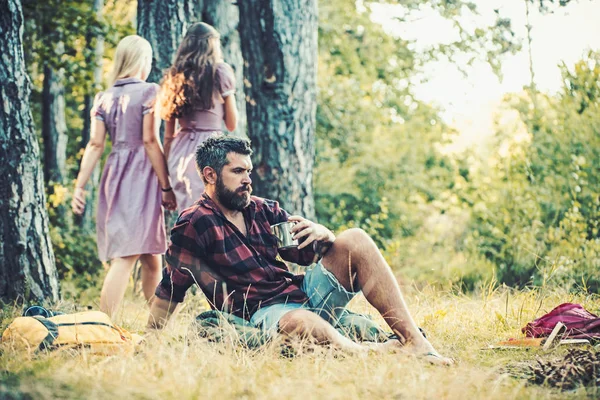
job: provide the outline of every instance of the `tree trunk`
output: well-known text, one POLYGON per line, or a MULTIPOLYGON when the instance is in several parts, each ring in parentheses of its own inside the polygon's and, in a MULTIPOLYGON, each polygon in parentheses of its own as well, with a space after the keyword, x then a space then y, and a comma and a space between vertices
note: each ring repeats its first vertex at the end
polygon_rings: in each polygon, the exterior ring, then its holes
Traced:
POLYGON ((42 100, 42 134, 44 146, 44 177, 47 188, 51 182, 56 183, 63 183, 66 167, 66 155, 67 137, 66 130, 64 88, 63 84, 64 70, 56 70, 48 65, 44 65, 44 76, 42 100))
POLYGON ((163 75, 164 70, 171 65, 176 50, 182 38, 182 35, 185 31, 193 17, 194 5, 194 1, 190 0, 138 0, 137 19, 137 33, 149 41, 153 50, 153 59, 152 70, 147 82, 154 82, 159 83, 163 75))
MULTIPOLYGON (((83 119, 84 125, 82 130, 81 147, 85 148, 90 139, 91 119, 91 113, 95 93, 101 89, 103 78, 103 69, 104 37, 101 35, 96 35, 92 32, 88 32, 86 40, 87 44, 90 48, 91 57, 87 61, 87 65, 94 65, 92 87, 84 97, 84 102, 83 119), (92 43, 95 47, 91 48, 92 43)), ((87 189, 87 194, 88 200, 83 215, 75 217, 78 225, 82 228, 89 230, 94 229, 94 218, 97 205, 96 201, 97 193, 97 188, 100 176, 100 167, 98 164, 92 173, 87 189)), ((98 19, 102 19, 102 13, 104 4, 104 0, 93 0, 93 9, 98 19)))
POLYGON ((30 85, 23 59, 22 38, 21 34, 23 22, 21 0, 2 0, 0 4, 0 55, 0 113, 0 205, 0 299, 6 302, 17 300, 24 300, 33 302, 56 301, 59 297, 58 278, 51 244, 48 234, 48 223, 45 207, 45 199, 42 174, 39 162, 39 150, 35 134, 29 105, 30 85))
POLYGON ((238 8, 231 1, 199 0, 196 3, 196 10, 195 15, 201 16, 201 20, 215 27, 221 36, 222 51, 225 62, 231 65, 235 73, 236 81, 236 100, 238 111, 238 122, 237 127, 233 134, 240 136, 247 136, 246 127, 247 123, 246 114, 246 104, 244 86, 244 70, 239 31, 238 33, 239 15, 238 8))
POLYGON ((317 27, 317 0, 244 0, 238 2, 240 14, 239 28, 245 65, 248 129, 248 136, 252 140, 254 151, 254 170, 253 185, 258 195, 279 200, 287 210, 310 218, 314 217, 314 206, 312 186, 316 116, 317 27))

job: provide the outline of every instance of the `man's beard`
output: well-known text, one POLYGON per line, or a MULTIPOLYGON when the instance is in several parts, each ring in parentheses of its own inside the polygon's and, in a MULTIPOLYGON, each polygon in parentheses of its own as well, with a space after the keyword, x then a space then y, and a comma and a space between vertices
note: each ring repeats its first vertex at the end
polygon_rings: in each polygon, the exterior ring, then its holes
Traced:
POLYGON ((241 211, 245 209, 250 203, 250 196, 252 192, 252 188, 251 185, 245 185, 241 186, 234 191, 231 191, 225 187, 219 176, 216 182, 216 195, 219 203, 228 209, 232 210, 241 211))

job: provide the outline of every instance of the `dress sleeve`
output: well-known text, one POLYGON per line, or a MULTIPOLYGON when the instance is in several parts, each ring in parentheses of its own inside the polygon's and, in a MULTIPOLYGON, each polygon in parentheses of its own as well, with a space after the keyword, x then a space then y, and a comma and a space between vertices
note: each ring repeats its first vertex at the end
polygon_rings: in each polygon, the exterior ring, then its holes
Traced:
POLYGON ((104 100, 104 92, 99 92, 95 97, 93 103, 93 105, 91 111, 91 117, 97 119, 101 121, 105 121, 106 109, 105 111, 104 100))
POLYGON ((183 272, 167 263, 167 265, 163 270, 162 275, 162 279, 155 292, 156 296, 161 299, 171 301, 176 303, 180 303, 184 300, 185 294, 194 282, 193 277, 186 271, 183 272))
POLYGON ((159 90, 159 85, 152 83, 145 91, 143 95, 142 102, 142 114, 145 115, 154 112, 155 103, 159 90))
POLYGON ((227 97, 235 93, 236 82, 233 70, 227 63, 222 63, 218 65, 216 72, 216 76, 219 93, 223 98, 227 97))

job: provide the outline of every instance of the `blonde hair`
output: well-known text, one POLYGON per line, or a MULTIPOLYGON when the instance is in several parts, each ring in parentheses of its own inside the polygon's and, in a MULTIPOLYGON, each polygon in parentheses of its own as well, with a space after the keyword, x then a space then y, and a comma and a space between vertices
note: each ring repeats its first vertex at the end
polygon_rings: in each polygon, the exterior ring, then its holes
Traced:
POLYGON ((123 38, 117 45, 113 66, 110 76, 110 83, 114 84, 116 80, 134 75, 145 67, 152 57, 152 49, 150 43, 145 39, 137 35, 131 35, 123 38))

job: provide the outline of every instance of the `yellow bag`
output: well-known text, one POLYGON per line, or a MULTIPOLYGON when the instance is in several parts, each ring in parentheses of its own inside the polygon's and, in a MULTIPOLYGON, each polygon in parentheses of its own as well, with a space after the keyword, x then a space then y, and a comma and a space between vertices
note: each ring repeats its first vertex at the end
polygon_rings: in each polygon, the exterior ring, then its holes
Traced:
POLYGON ((133 353, 135 345, 141 341, 141 337, 131 333, 113 324, 108 315, 99 311, 89 311, 72 314, 65 314, 47 318, 39 316, 29 317, 17 317, 2 334, 2 343, 9 343, 16 348, 32 351, 43 349, 49 350, 71 348, 87 348, 91 354, 110 355, 119 353, 128 355, 133 353))

